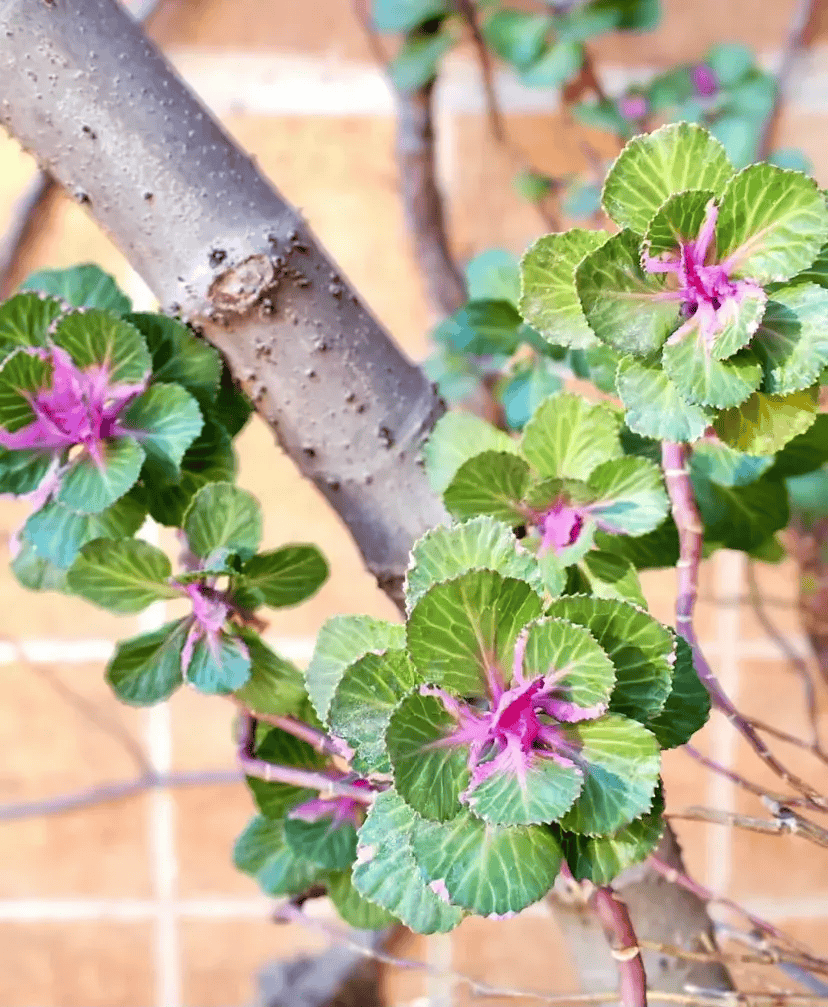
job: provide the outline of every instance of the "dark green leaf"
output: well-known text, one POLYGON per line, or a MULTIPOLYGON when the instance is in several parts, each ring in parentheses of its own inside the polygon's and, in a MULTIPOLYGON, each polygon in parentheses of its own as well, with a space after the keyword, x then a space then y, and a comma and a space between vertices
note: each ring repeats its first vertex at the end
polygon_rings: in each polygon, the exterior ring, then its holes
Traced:
POLYGON ((710 698, 695 669, 690 645, 681 637, 676 636, 676 660, 673 670, 672 689, 660 714, 647 723, 647 727, 655 736, 661 749, 669 749, 686 743, 706 723, 710 710, 710 698))
POLYGON ((167 699, 183 681, 181 665, 181 652, 187 632, 188 620, 178 619, 152 632, 120 643, 107 667, 106 679, 119 699, 125 703, 138 706, 152 705, 167 699))
POLYGON ((113 277, 101 270, 97 265, 86 264, 65 269, 43 270, 30 275, 21 285, 20 290, 37 290, 64 300, 74 307, 96 308, 123 314, 131 310, 131 301, 118 287, 113 277))
POLYGON ((243 566, 240 575, 232 581, 235 601, 244 608, 255 608, 263 604, 276 608, 296 605, 314 595, 328 577, 328 566, 324 558, 315 546, 294 544, 253 556, 243 566))
POLYGON ((262 536, 262 519, 260 505, 253 495, 229 483, 209 483, 201 488, 195 495, 185 517, 183 527, 191 550, 198 556, 206 558, 212 553, 223 550, 235 553, 245 560, 255 553, 262 536))
POLYGON ((147 542, 134 539, 115 540, 99 538, 84 545, 68 574, 68 585, 73 592, 102 607, 118 613, 139 612, 155 601, 175 598, 178 592, 167 584, 172 572, 170 561, 164 552, 147 542))

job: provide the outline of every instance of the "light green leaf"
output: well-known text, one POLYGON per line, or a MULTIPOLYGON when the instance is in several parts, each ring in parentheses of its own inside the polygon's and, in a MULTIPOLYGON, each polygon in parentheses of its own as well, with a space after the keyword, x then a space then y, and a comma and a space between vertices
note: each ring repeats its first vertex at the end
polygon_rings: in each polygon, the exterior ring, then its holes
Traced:
POLYGON ((828 364, 828 293, 821 287, 812 283, 799 283, 774 292, 754 339, 752 347, 764 366, 764 391, 780 395, 802 390, 813 384, 828 364))
POLYGON ((469 301, 507 301, 517 307, 521 294, 521 270, 517 259, 511 252, 501 249, 489 249, 474 257, 466 264, 465 275, 469 301))
POLYGON ((755 64, 755 56, 749 47, 740 43, 730 43, 715 44, 708 53, 705 62, 714 72, 721 87, 729 87, 739 82, 752 70, 755 64))
POLYGON ((21 285, 20 290, 36 290, 59 298, 76 308, 95 308, 123 314, 131 310, 131 301, 118 287, 113 277, 93 264, 84 264, 65 269, 43 270, 30 275, 21 285))
POLYGON ((511 668, 514 645, 518 635, 525 625, 541 613, 541 601, 534 589, 523 580, 503 577, 491 571, 475 571, 451 581, 434 585, 414 607, 407 626, 407 639, 410 656, 423 679, 463 694, 479 694, 486 680, 486 669, 493 664, 502 671, 511 668))
POLYGON ((187 620, 181 619, 168 623, 157 630, 125 641, 117 645, 115 653, 106 668, 106 679, 118 698, 129 705, 142 706, 153 705, 167 699, 183 681, 181 666, 181 652, 187 632, 187 620))
POLYGON ((715 234, 717 257, 733 276, 750 278, 762 283, 787 280, 809 267, 828 238, 828 210, 824 197, 813 180, 797 172, 787 171, 768 164, 754 164, 744 169, 731 180, 722 198, 715 234))
POLYGON ((313 823, 288 817, 284 824, 285 841, 297 858, 309 860, 318 867, 325 870, 343 871, 350 867, 356 856, 356 830, 352 822, 345 822, 335 827, 331 818, 323 818, 313 823))
POLYGON ((461 811, 460 796, 469 781, 467 747, 452 745, 440 745, 457 727, 457 722, 438 698, 416 692, 404 698, 390 717, 385 737, 397 791, 418 814, 430 820, 445 821, 456 816, 461 811))
POLYGON ((203 420, 197 401, 191 394, 179 385, 165 384, 153 384, 149 389, 131 403, 122 416, 123 426, 129 430, 145 450, 147 466, 162 479, 175 482, 179 480, 181 475, 180 465, 186 451, 194 442, 202 430, 203 420))
POLYGON ((664 806, 663 797, 659 788, 651 811, 609 836, 590 836, 564 832, 560 838, 567 863, 576 880, 588 880, 599 886, 609 885, 625 869, 644 860, 657 847, 666 826, 662 817, 664 806))
POLYGON ((587 628, 616 668, 616 684, 609 707, 612 711, 643 722, 657 715, 663 707, 671 686, 675 647, 671 631, 645 612, 628 603, 573 594, 554 600, 547 611, 550 616, 578 624, 587 628))
POLYGON ((80 513, 97 513, 108 507, 120 498, 136 483, 145 459, 145 453, 136 441, 128 437, 107 439, 101 446, 101 465, 96 462, 87 451, 83 451, 76 459, 64 476, 57 499, 69 508, 80 513))
POLYGON ((418 817, 392 788, 378 794, 358 835, 357 861, 353 870, 353 885, 363 897, 391 912, 415 932, 426 934, 449 931, 459 924, 464 914, 462 910, 445 902, 425 880, 414 858, 410 839, 418 817))
POLYGON ((388 72, 392 82, 397 89, 404 92, 414 91, 426 85, 436 76, 440 60, 455 44, 454 37, 444 32, 410 35, 406 38, 397 54, 388 66, 388 72))
POLYGON ((65 581, 66 577, 66 571, 39 555, 32 544, 24 538, 20 541, 20 548, 17 554, 11 562, 11 570, 18 582, 25 588, 35 591, 53 591, 68 592, 65 581))
POLYGON ((601 247, 587 255, 575 271, 576 289, 588 324, 599 339, 622 353, 644 356, 658 349, 677 326, 680 316, 679 294, 668 291, 663 276, 647 272, 642 268, 640 258, 640 236, 629 230, 624 230, 610 238, 601 247))
POLYGON ((563 730, 574 752, 572 758, 585 774, 584 786, 572 809, 560 820, 564 830, 591 835, 603 835, 614 832, 649 810, 659 781, 660 753, 655 737, 638 722, 611 713, 596 720, 567 725, 563 730))
POLYGON ((671 691, 660 714, 647 723, 647 728, 654 734, 661 749, 669 749, 686 743, 706 723, 710 710, 710 698, 695 669, 690 645, 681 637, 676 636, 677 647, 671 691))
POLYGON ((505 769, 493 773, 480 783, 469 788, 465 801, 474 813, 488 823, 495 825, 532 825, 555 822, 569 809, 580 792, 583 782, 583 774, 576 768, 535 753, 530 753, 523 764, 511 771, 505 769))
POLYGON ((681 338, 675 341, 668 340, 663 352, 663 368, 684 399, 700 405, 721 408, 737 406, 759 387, 762 379, 762 367, 757 357, 749 350, 744 350, 727 360, 717 360, 708 346, 705 333, 699 325, 692 324, 695 319, 687 325, 681 338))
POLYGON ((646 603, 636 568, 630 560, 610 552, 593 549, 585 555, 579 566, 579 571, 585 578, 588 591, 596 597, 628 601, 645 608, 646 603))
POLYGON ((251 821, 236 842, 233 853, 234 864, 240 870, 253 876, 265 893, 274 896, 298 894, 309 887, 323 876, 323 872, 309 861, 295 855, 285 842, 283 824, 257 815, 251 821))
POLYGON ((322 721, 326 721, 331 701, 346 669, 366 654, 401 648, 405 645, 405 626, 365 616, 344 615, 331 617, 322 627, 318 635, 314 652, 306 672, 306 682, 307 690, 316 712, 322 721))
POLYGON ((239 633, 248 650, 251 665, 250 678, 244 686, 236 691, 235 696, 238 701, 255 713, 282 715, 297 715, 308 701, 302 673, 296 666, 270 649, 256 633, 248 629, 240 629, 239 633))
POLYGON ((609 232, 575 229, 562 233, 550 234, 540 238, 530 247, 521 260, 522 286, 520 310, 527 322, 535 327, 550 343, 577 348, 584 348, 595 344, 596 338, 587 324, 575 286, 575 270, 586 255, 600 247, 609 238, 609 232))
POLYGON ((542 898, 554 883, 562 858, 560 846, 550 830, 542 826, 493 826, 467 813, 444 824, 428 822, 417 823, 413 837, 414 856, 426 878, 434 885, 443 885, 452 902, 480 916, 501 915, 518 912, 542 898))
POLYGON ((582 43, 571 41, 560 41, 555 45, 549 47, 544 55, 521 73, 520 78, 523 84, 530 87, 545 87, 549 88, 560 87, 576 75, 583 64, 584 52, 582 43))
POLYGON ((406 33, 415 29, 424 23, 447 14, 451 9, 448 0, 376 0, 371 0, 371 8, 375 27, 379 32, 391 34, 406 33))
MULTIPOLYGON (((735 109, 731 114, 720 114, 709 126, 710 133, 722 143, 730 161, 736 169, 741 169, 756 160, 758 155, 757 146, 758 133, 757 126, 757 117, 749 112, 746 114, 739 106, 738 101, 729 101, 725 107, 735 109)), ((700 118, 704 119, 704 112, 699 99, 700 118)))
POLYGON ((524 69, 535 62, 541 55, 545 47, 545 41, 551 26, 551 18, 541 15, 535 15, 512 9, 496 10, 485 22, 482 29, 484 38, 493 51, 504 60, 520 69, 524 69))
POLYGON ((700 126, 684 123, 665 126, 651 133, 637 137, 628 143, 608 173, 603 192, 603 205, 609 216, 622 228, 627 227, 643 235, 659 208, 673 195, 689 189, 711 190, 717 196, 723 192, 733 170, 722 145, 700 126))
POLYGON ((0 426, 12 433, 35 421, 35 415, 29 401, 41 390, 52 386, 53 367, 51 362, 29 354, 21 349, 14 352, 6 358, 0 371, 0 426))
POLYGON ((353 885, 351 870, 331 874, 327 882, 328 894, 341 918, 350 926, 360 930, 378 930, 398 922, 397 918, 387 911, 362 897, 353 885))
POLYGON ((240 575, 233 579, 233 591, 236 602, 244 608, 253 609, 263 604, 276 608, 296 605, 314 595, 328 577, 328 565, 319 550, 313 545, 294 544, 253 556, 243 566, 240 575))
MULTIPOLYGON (((267 733, 255 752, 256 758, 270 763, 310 770, 320 770, 324 764, 324 758, 308 744, 275 728, 267 733)), ((304 801, 319 796, 315 791, 279 782, 270 782, 254 777, 247 777, 247 782, 260 813, 267 818, 279 821, 284 818, 289 809, 304 801)))
POLYGON ((367 653, 346 669, 338 685, 330 706, 328 721, 332 733, 346 741, 356 753, 351 761, 352 768, 361 775, 392 772, 385 745, 385 733, 394 710, 400 701, 416 684, 417 676, 404 650, 389 650, 382 654, 367 653))
POLYGON ((526 426, 521 443, 522 453, 538 472, 545 477, 585 481, 598 465, 608 459, 620 457, 622 453, 618 436, 621 418, 608 405, 590 403, 576 394, 562 394, 550 398, 540 406, 526 426))
MULTIPOLYGON (((589 498, 589 514, 603 531, 620 534, 639 535, 652 531, 661 524, 669 511, 669 501, 664 486, 660 469, 647 458, 624 457, 610 460, 601 464, 593 470, 587 481, 587 492, 584 496, 589 498)), ((572 496, 575 503, 581 502, 577 493, 572 496)))
POLYGON ((144 338, 135 327, 107 311, 92 308, 82 313, 73 313, 65 316, 60 320, 53 338, 55 343, 67 351, 75 364, 82 369, 98 366, 105 366, 110 384, 139 384, 145 381, 151 370, 152 361, 144 338))
POLYGON ((814 421, 819 406, 818 385, 786 395, 778 395, 756 392, 745 402, 738 407, 721 412, 715 421, 714 427, 719 437, 731 447, 752 455, 768 455, 777 452, 796 436, 805 432, 814 421))
POLYGON ((185 672, 186 680, 201 692, 210 695, 227 695, 243 687, 251 677, 251 660, 244 642, 239 638, 224 631, 220 631, 217 637, 205 636, 197 640, 193 648, 192 656, 185 672))
POLYGON ((710 204, 714 199, 714 193, 710 190, 694 190, 676 193, 669 198, 659 209, 650 223, 645 235, 643 247, 646 253, 653 258, 665 257, 669 259, 677 257, 681 246, 697 238, 710 204))
POLYGON ((804 270, 795 276, 795 282, 805 282, 814 283, 824 288, 828 288, 828 244, 825 244, 820 250, 813 262, 804 270))
POLYGON ((152 358, 153 381, 179 385, 191 392, 200 402, 212 402, 216 396, 221 375, 222 363, 217 351, 205 340, 197 337, 179 320, 159 314, 138 313, 128 315, 126 320, 136 327, 144 337, 152 358))
POLYGON ((61 304, 56 300, 33 293, 21 293, 0 305, 0 362, 17 348, 34 346, 43 347, 47 345, 49 329, 54 321, 63 311, 61 304))
POLYGON ((614 665, 586 628, 555 618, 544 618, 531 624, 528 631, 523 663, 524 677, 528 679, 555 674, 559 676, 557 697, 595 715, 608 704, 616 679, 614 665))
POLYGON ((208 483, 196 493, 185 516, 183 528, 190 548, 197 556, 206 557, 220 549, 238 554, 242 559, 248 559, 256 552, 262 536, 262 519, 260 505, 253 495, 229 483, 208 483))
POLYGON ((529 467, 523 459, 512 453, 485 451, 462 463, 443 495, 446 506, 450 513, 461 519, 487 514, 511 525, 523 524, 525 517, 519 506, 529 484, 529 467))
POLYGON ((463 463, 483 451, 509 452, 517 453, 517 442, 507 434, 471 413, 451 412, 443 416, 435 426, 424 448, 426 468, 432 488, 441 495, 448 486, 463 463))
POLYGON ((413 547, 405 587, 407 608, 409 612, 434 584, 453 579, 472 570, 492 569, 503 576, 524 580, 542 594, 543 585, 535 557, 521 546, 508 526, 486 515, 451 527, 439 526, 426 533, 413 547))
POLYGON ((118 613, 129 613, 141 611, 155 601, 174 598, 178 594, 167 582, 172 572, 170 561, 164 552, 149 543, 134 539, 115 540, 99 538, 84 545, 68 574, 68 585, 73 592, 102 607, 118 613))
POLYGON ((620 360, 617 376, 618 392, 626 409, 625 420, 630 429, 641 435, 659 440, 667 440, 683 442, 699 440, 713 420, 715 413, 711 408, 692 404, 682 398, 676 386, 658 366, 629 358, 620 360))

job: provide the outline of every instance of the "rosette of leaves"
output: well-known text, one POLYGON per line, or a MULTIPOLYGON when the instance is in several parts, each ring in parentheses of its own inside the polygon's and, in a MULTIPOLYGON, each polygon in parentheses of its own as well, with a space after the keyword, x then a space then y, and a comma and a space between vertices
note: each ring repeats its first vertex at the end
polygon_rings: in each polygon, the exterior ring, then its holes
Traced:
MULTIPOLYGON (((637 605, 579 594, 548 599, 536 558, 516 542, 509 526, 487 516, 452 527, 435 529, 415 546, 406 584, 408 618, 405 627, 363 617, 339 616, 325 624, 306 675, 307 690, 318 716, 333 736, 349 747, 352 772, 378 792, 357 831, 351 880, 358 894, 423 934, 452 929, 466 913, 496 917, 520 911, 549 891, 565 858, 575 876, 603 884, 654 848, 661 831, 659 749, 684 743, 704 722, 709 706, 686 646, 637 605)), ((277 785, 251 781, 260 812, 286 824, 291 818, 277 785)))
POLYGON ((141 525, 148 511, 160 522, 177 526, 194 492, 208 481, 232 478, 236 467, 230 439, 243 426, 251 408, 229 383, 217 352, 176 320, 159 315, 131 313, 131 303, 109 276, 93 265, 36 273, 23 284, 23 291, 0 307, 0 490, 29 498, 34 511, 18 534, 13 570, 25 587, 66 589, 66 572, 83 544, 96 538, 130 538, 141 525))
POLYGON ((277 608, 295 605, 314 594, 328 576, 327 562, 313 545, 294 544, 258 553, 262 532, 261 509, 253 496, 230 483, 205 484, 194 496, 183 520, 183 571, 173 574, 171 562, 161 549, 143 540, 98 538, 83 545, 67 576, 70 591, 114 613, 137 613, 157 601, 186 601, 190 612, 154 631, 120 642, 107 668, 106 678, 119 699, 133 705, 149 705, 167 699, 184 681, 206 694, 235 694, 247 707, 261 713, 298 713, 304 709, 305 692, 297 669, 270 650, 253 627, 262 625, 254 614, 261 605, 277 608))
POLYGON ((808 275, 828 237, 828 206, 815 181, 800 173, 761 163, 735 172, 718 140, 698 125, 680 123, 631 140, 614 163, 603 188, 603 209, 621 229, 617 234, 574 230, 541 238, 523 257, 523 316, 552 342, 584 347, 598 340, 619 356, 616 383, 632 431, 661 440, 696 441, 712 426, 725 444, 755 455, 772 454, 813 422, 816 413, 818 380, 828 361, 828 297, 808 275))
POLYGON ((566 583, 564 568, 569 567, 570 590, 584 589, 605 597, 621 597, 645 604, 632 563, 608 549, 594 549, 595 533, 600 530, 607 534, 640 536, 653 531, 663 522, 670 508, 659 468, 649 458, 625 456, 619 436, 621 417, 613 406, 591 403, 571 393, 549 396, 535 411, 518 440, 470 414, 449 413, 439 421, 425 449, 426 465, 433 487, 442 495, 448 510, 459 519, 486 513, 525 533, 522 543, 537 554, 546 581, 554 592, 566 583))

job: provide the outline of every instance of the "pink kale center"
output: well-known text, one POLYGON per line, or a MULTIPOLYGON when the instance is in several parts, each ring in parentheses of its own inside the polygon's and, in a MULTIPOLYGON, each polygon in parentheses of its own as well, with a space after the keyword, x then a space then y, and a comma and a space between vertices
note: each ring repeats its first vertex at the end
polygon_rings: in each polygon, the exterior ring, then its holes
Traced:
POLYGON ((551 549, 557 555, 577 541, 583 528, 586 511, 582 508, 574 507, 560 498, 552 504, 548 509, 537 517, 537 524, 541 533, 540 553, 544 554, 551 549))

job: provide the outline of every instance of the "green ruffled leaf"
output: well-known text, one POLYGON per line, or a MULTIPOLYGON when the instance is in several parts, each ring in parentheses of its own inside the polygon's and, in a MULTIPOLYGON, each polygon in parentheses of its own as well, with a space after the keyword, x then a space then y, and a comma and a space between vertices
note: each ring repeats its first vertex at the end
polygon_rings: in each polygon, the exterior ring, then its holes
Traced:
POLYGON ((202 637, 194 645, 191 659, 186 670, 187 681, 201 692, 210 695, 227 695, 241 689, 251 678, 251 660, 243 641, 231 634, 221 631, 216 638, 202 637))
POLYGON ((716 227, 715 240, 718 260, 726 263, 730 275, 748 277, 762 283, 787 280, 811 265, 828 236, 828 210, 824 197, 813 180, 797 172, 787 171, 768 164, 754 164, 744 169, 731 180, 722 198, 716 227))
MULTIPOLYGON (((632 535, 640 535, 655 530, 669 513, 669 501, 664 486, 660 469, 646 458, 625 457, 611 460, 603 463, 593 470, 587 481, 587 491, 584 495, 589 501, 589 513, 605 532, 632 535)), ((573 494, 573 502, 581 502, 577 492, 573 494)))
POLYGON ((460 412, 451 412, 443 416, 438 422, 424 448, 424 456, 429 479, 435 492, 442 494, 446 489, 463 463, 483 451, 487 450, 504 453, 517 453, 517 442, 507 434, 472 414, 460 412))
POLYGON ((238 629, 239 633, 248 650, 250 661, 250 679, 235 694, 237 700, 255 713, 297 716, 308 702, 302 673, 296 666, 270 649, 256 633, 248 629, 238 629))
POLYGON ((586 255, 600 247, 609 237, 608 232, 576 229, 567 232, 547 235, 537 240, 524 255, 521 264, 523 283, 520 305, 522 316, 551 343, 576 348, 584 348, 595 344, 596 339, 586 320, 575 286, 575 270, 586 255))
POLYGON ((48 454, 41 455, 34 451, 7 450, 0 447, 0 493, 18 496, 29 493, 39 485, 50 466, 52 459, 48 454))
POLYGON ((385 737, 397 791, 410 806, 423 817, 435 821, 447 821, 461 812, 460 795, 468 784, 467 751, 463 748, 451 745, 435 747, 434 743, 442 741, 456 729, 456 721, 438 698, 416 692, 403 699, 390 718, 385 737))
POLYGON ((627 227, 641 235, 645 234, 649 224, 661 206, 673 195, 689 189, 709 190, 720 196, 734 172, 722 145, 700 126, 680 122, 635 138, 623 150, 608 173, 603 192, 603 205, 609 216, 622 228, 627 227))
POLYGON ((786 395, 775 395, 757 392, 738 407, 721 412, 714 422, 716 433, 729 446, 752 455, 770 455, 778 451, 796 436, 804 433, 814 421, 819 406, 818 385, 786 395))
POLYGON ((808 473, 820 468, 828 461, 828 414, 818 414, 807 431, 791 440, 777 456, 767 473, 768 479, 781 479, 808 473))
POLYGON ((355 754, 351 762, 352 768, 361 775, 392 772, 385 744, 385 733, 393 713, 400 701, 416 684, 417 676, 404 650, 389 650, 382 654, 368 653, 345 669, 330 705, 328 721, 332 733, 346 741, 354 750, 355 754))
POLYGON ((542 594, 543 586, 536 558, 518 543, 508 526, 488 516, 482 516, 452 527, 439 526, 430 531, 414 545, 405 584, 406 604, 409 612, 434 584, 453 579, 472 570, 493 570, 505 577, 523 579, 542 594))
POLYGON ((51 325, 63 310, 59 301, 33 293, 21 293, 0 305, 0 362, 16 349, 23 347, 43 347, 47 345, 47 338, 51 325))
MULTIPOLYGON (((278 729, 268 731, 255 752, 257 759, 277 764, 310 770, 320 770, 324 765, 324 758, 308 744, 278 729)), ((265 818, 282 821, 289 809, 319 795, 314 791, 279 782, 270 782, 254 777, 247 777, 247 783, 250 788, 259 811, 265 818)))
POLYGON ((518 912, 542 898, 553 885, 562 861, 562 851, 551 831, 543 826, 494 826, 466 813, 445 824, 426 822, 418 823, 414 831, 413 846, 416 861, 431 884, 445 889, 451 902, 481 916, 500 915, 518 912))
POLYGON ((331 819, 323 818, 316 822, 309 822, 288 817, 284 823, 284 835, 286 843, 297 858, 308 860, 321 869, 343 871, 350 867, 356 856, 356 828, 348 821, 334 827, 331 819))
POLYGON ((596 597, 601 598, 614 599, 631 602, 642 607, 646 607, 646 603, 636 569, 630 559, 609 552, 593 549, 585 555, 579 566, 579 570, 585 579, 588 591, 596 597))
POLYGON ((523 459, 512 453, 485 451, 462 464, 443 494, 446 506, 450 513, 461 519, 486 514, 512 525, 520 525, 525 519, 519 507, 529 483, 529 467, 523 459))
POLYGON ((174 598, 178 594, 167 582, 172 572, 170 561, 164 552, 149 543, 134 539, 113 540, 101 538, 90 542, 83 546, 68 575, 68 583, 72 592, 99 606, 118 613, 131 613, 141 611, 155 601, 174 598))
MULTIPOLYGON (((711 441, 701 441, 693 449, 691 464, 694 473, 703 478, 727 487, 744 486, 752 483, 767 471, 773 464, 773 458, 762 458, 748 455, 735 451, 724 444, 711 441)), ((828 460, 828 446, 825 455, 828 460)))
POLYGON ((213 553, 225 551, 237 554, 243 559, 248 559, 256 552, 262 536, 262 519, 260 505, 253 495, 229 483, 210 483, 201 488, 195 495, 185 516, 183 528, 190 548, 197 556, 206 557, 213 553))
POLYGON ((640 237, 631 230, 624 230, 609 239, 600 247, 586 256, 576 270, 575 277, 576 288, 588 325, 599 339, 622 353, 644 356, 658 349, 678 324, 680 316, 680 302, 677 295, 670 300, 664 277, 643 270, 640 259, 640 237))
POLYGON ((412 834, 418 819, 412 809, 391 789, 378 794, 358 834, 357 860, 352 877, 354 886, 363 897, 391 912, 415 932, 425 934, 449 931, 459 924, 464 915, 462 910, 445 902, 426 881, 415 860, 412 845, 412 834))
POLYGON ((694 667, 692 649, 682 637, 676 636, 676 660, 673 670, 672 689, 660 714, 647 723, 648 729, 653 733, 661 749, 668 749, 687 743, 694 734, 703 727, 708 718, 710 710, 710 698, 694 667))
POLYGON ((143 448, 134 440, 127 437, 105 440, 102 445, 100 466, 85 450, 64 475, 57 499, 69 508, 80 513, 98 513, 108 507, 124 495, 137 481, 146 457, 143 448))
POLYGON ((583 785, 583 775, 578 769, 535 754, 528 758, 520 773, 504 771, 493 773, 470 792, 466 802, 475 814, 492 825, 532 825, 557 821, 572 805, 583 785))
POLYGON ((222 364, 218 352, 204 340, 196 337, 186 326, 176 319, 159 314, 138 313, 128 315, 126 320, 136 327, 144 337, 152 358, 153 381, 179 385, 196 397, 200 403, 213 402, 216 397, 222 370, 222 364))
POLYGON ((550 616, 575 623, 588 629, 615 667, 616 683, 610 703, 610 710, 642 722, 658 715, 663 707, 671 686, 674 657, 674 641, 671 631, 642 610, 622 602, 576 595, 554 600, 547 611, 550 616))
POLYGON ((131 403, 123 415, 122 424, 131 431, 144 450, 148 468, 163 479, 175 482, 181 477, 180 466, 185 453, 201 432, 203 425, 202 415, 196 400, 190 393, 180 386, 171 384, 153 384, 145 393, 131 403))
POLYGON ((313 596, 328 577, 328 566, 323 556, 315 546, 294 544, 253 556, 242 567, 240 575, 233 579, 233 591, 236 602, 244 608, 253 609, 263 604, 277 608, 295 605, 313 596))
POLYGON ((802 390, 815 382, 828 364, 828 295, 822 287, 811 283, 799 283, 774 292, 754 339, 752 347, 764 366, 763 391, 781 395, 802 390))
POLYGON ((749 350, 743 350, 726 360, 717 360, 707 345, 704 331, 698 325, 689 327, 677 342, 668 342, 663 351, 663 368, 683 398, 690 402, 705 406, 724 408, 738 405, 750 396, 759 386, 762 380, 762 366, 756 355, 749 350))
POLYGON ((650 223, 644 238, 644 248, 649 256, 656 258, 666 255, 670 257, 677 255, 681 245, 696 239, 706 215, 709 203, 714 199, 714 193, 710 190, 694 190, 676 193, 661 206, 650 223))
POLYGON ((485 668, 493 662, 501 669, 510 668, 515 641, 522 628, 541 613, 541 601, 534 589, 523 580, 503 577, 491 571, 476 571, 454 580, 434 585, 414 607, 406 627, 409 653, 423 680, 441 685, 462 695, 479 693, 485 681, 485 668))
POLYGON ((828 244, 824 244, 814 260, 809 266, 795 277, 795 282, 803 282, 814 283, 824 288, 828 288, 828 244))
POLYGON ((659 789, 651 811, 609 836, 591 836, 565 832, 561 836, 561 841, 567 863, 576 880, 588 880, 599 886, 609 885, 625 869, 644 860, 657 847, 665 827, 663 816, 664 804, 663 795, 659 789))
MULTIPOLYGON (((18 350, 7 357, 0 371, 0 426, 13 433, 36 419, 29 398, 34 398, 41 389, 51 387, 53 370, 51 362, 18 350)), ((28 452, 27 457, 32 458, 28 452)))
POLYGON ((555 618, 545 618, 531 624, 528 631, 523 662, 524 676, 528 679, 563 672, 558 684, 566 701, 584 710, 594 711, 607 706, 616 681, 615 669, 612 662, 587 629, 581 626, 555 618))
POLYGON ((107 311, 90 309, 82 313, 75 313, 64 316, 59 323, 53 338, 55 344, 66 350, 76 365, 82 369, 102 365, 106 367, 110 384, 141 384, 151 371, 152 361, 144 338, 135 327, 107 311))
POLYGON ((106 679, 118 698, 129 705, 142 706, 154 705, 165 700, 182 684, 181 653, 188 627, 187 620, 181 619, 168 623, 157 630, 125 641, 119 644, 106 669, 106 679))
POLYGON ((660 754, 655 737, 638 722, 611 713, 599 719, 568 725, 563 729, 567 739, 577 750, 574 760, 584 773, 584 786, 572 809, 560 820, 564 830, 591 835, 603 835, 614 832, 649 810, 659 778, 660 754))
POLYGON ((619 364, 617 376, 617 389, 626 409, 625 421, 631 430, 643 436, 656 439, 684 442, 698 440, 714 419, 715 413, 711 408, 692 404, 683 399, 674 383, 658 366, 629 358, 623 358, 619 364))
POLYGON ((619 440, 620 417, 609 407, 601 404, 592 404, 572 393, 552 397, 542 404, 526 426, 521 444, 522 453, 538 472, 545 477, 585 481, 597 466, 608 459, 619 457, 622 453, 619 440))
POLYGON ((316 712, 322 721, 326 721, 330 705, 337 688, 347 668, 368 653, 380 653, 390 649, 399 649, 405 645, 405 627, 400 624, 395 624, 365 616, 333 616, 323 625, 318 635, 314 652, 306 673, 306 687, 316 712))
POLYGON ((637 569, 665 568, 675 566, 679 558, 679 547, 678 534, 674 521, 669 516, 659 527, 652 532, 640 537, 616 536, 608 535, 599 531, 595 539, 597 548, 607 550, 615 555, 629 559, 637 569))
POLYGON ((351 870, 331 874, 327 882, 328 894, 341 918, 350 926, 360 930, 378 930, 398 922, 392 914, 362 897, 353 885, 351 870))
POLYGON ((237 869, 254 877, 264 892, 273 896, 297 894, 305 890, 322 877, 324 872, 309 861, 297 856, 285 841, 283 824, 257 815, 251 821, 235 843, 232 860, 237 869))
POLYGON ((43 270, 30 275, 21 285, 20 290, 36 290, 56 297, 77 308, 95 308, 122 314, 129 312, 132 306, 131 301, 120 289, 112 276, 106 273, 94 264, 84 264, 65 269, 43 270))

